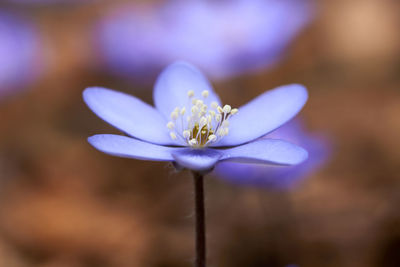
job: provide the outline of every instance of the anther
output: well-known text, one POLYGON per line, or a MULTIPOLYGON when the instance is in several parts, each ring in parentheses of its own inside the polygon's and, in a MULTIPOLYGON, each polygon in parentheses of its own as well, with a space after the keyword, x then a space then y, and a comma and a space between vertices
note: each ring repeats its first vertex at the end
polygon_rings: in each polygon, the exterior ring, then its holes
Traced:
POLYGON ((189 141, 189 145, 193 146, 198 144, 198 141, 194 138, 190 140, 189 141))
POLYGON ((197 114, 199 110, 197 106, 193 106, 191 109, 192 114, 197 114))
POLYGON ((175 112, 175 111, 171 113, 171 118, 172 120, 176 120, 179 116, 178 112, 175 112))
POLYGON ((231 111, 231 106, 230 105, 226 105, 223 107, 223 111, 226 113, 230 113, 231 111))
POLYGON ((198 108, 202 108, 203 106, 203 101, 201 100, 197 100, 196 105, 198 108))
POLYGON ((193 97, 195 93, 194 92, 193 90, 189 90, 187 93, 187 94, 189 98, 193 97))
POLYGON ((236 115, 234 114, 238 113, 238 109, 236 108, 235 108, 233 109, 232 109, 230 113, 232 115, 236 115))
POLYGON ((174 123, 172 122, 168 122, 167 124, 167 128, 171 130, 175 127, 174 123))
POLYGON ((200 123, 200 127, 203 127, 206 123, 207 125, 207 120, 204 116, 200 118, 200 122, 198 123, 200 123))
POLYGON ((207 90, 203 90, 205 91, 201 91, 203 92, 201 93, 203 98, 207 98, 209 95, 209 91, 207 90))
POLYGON ((208 138, 208 139, 210 142, 214 142, 217 138, 217 136, 213 134, 211 134, 208 138))
POLYGON ((212 102, 211 104, 211 108, 216 109, 217 109, 218 105, 218 103, 216 102, 212 102))
POLYGON ((224 136, 228 135, 229 133, 229 128, 224 128, 224 136))
POLYGON ((170 132, 170 137, 174 140, 178 139, 177 138, 176 134, 174 132, 170 132))
POLYGON ((218 129, 217 134, 218 136, 223 137, 224 136, 224 132, 223 128, 219 128, 221 129, 218 129))

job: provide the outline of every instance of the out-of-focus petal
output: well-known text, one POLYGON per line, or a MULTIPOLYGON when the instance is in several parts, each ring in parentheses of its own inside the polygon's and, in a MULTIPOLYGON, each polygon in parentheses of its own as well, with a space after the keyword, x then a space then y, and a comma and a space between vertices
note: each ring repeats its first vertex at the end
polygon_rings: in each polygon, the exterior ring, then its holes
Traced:
POLYGON ((0 97, 12 94, 25 87, 35 80, 39 76, 42 63, 42 52, 40 48, 40 38, 32 22, 21 17, 15 16, 9 11, 4 11, 0 10, 0 97))
POLYGON ((129 135, 139 139, 158 144, 173 144, 173 140, 169 137, 166 125, 166 121, 164 118, 155 108, 132 96, 121 92, 99 87, 91 87, 84 90, 83 95, 84 101, 95 114, 110 124, 129 135))
POLYGON ((98 46, 104 60, 112 72, 132 78, 141 79, 150 77, 164 66, 175 60, 186 60, 198 66, 206 72, 209 77, 220 79, 251 71, 255 71, 272 66, 281 59, 288 45, 311 20, 313 16, 313 5, 311 0, 246 0, 224 1, 193 1, 165 1, 160 4, 143 4, 125 5, 112 10, 98 25, 95 45, 98 46))
POLYGON ((229 134, 219 142, 214 145, 216 146, 232 146, 242 144, 258 138, 276 129, 294 117, 301 109, 307 101, 308 95, 306 88, 304 86, 296 84, 281 86, 273 90, 267 91, 245 105, 239 108, 239 112, 230 119, 229 134))
POLYGON ((212 170, 215 165, 222 156, 222 154, 220 151, 211 149, 193 149, 187 148, 189 149, 183 149, 177 150, 172 152, 172 155, 178 165, 185 168, 196 171, 206 172, 212 170))
POLYGON ((271 139, 261 139, 256 141, 246 144, 232 148, 223 150, 223 156, 220 160, 228 160, 236 162, 245 163, 261 163, 275 165, 293 165, 298 164, 302 162, 307 159, 308 155, 307 151, 302 148, 298 146, 281 140, 271 139))
POLYGON ((98 134, 100 135, 95 135, 88 138, 88 142, 97 149, 102 152, 114 156, 137 159, 141 160, 164 161, 172 161, 174 160, 170 153, 178 148, 157 145, 145 142, 132 138, 124 136, 108 134, 98 134))
POLYGON ((202 99, 204 103, 209 104, 214 101, 220 104, 220 101, 217 95, 213 90, 212 87, 204 75, 195 67, 185 62, 177 62, 168 66, 159 76, 155 85, 153 95, 156 108, 168 119, 172 111, 177 107, 181 107, 185 106, 190 112, 190 100, 187 94, 189 90, 193 90, 196 98, 202 99), (204 99, 201 94, 206 89, 209 93, 208 97, 204 99))
POLYGON ((330 143, 327 138, 318 134, 311 134, 304 130, 300 121, 296 119, 291 121, 265 137, 267 138, 277 138, 291 142, 304 148, 308 151, 309 156, 307 160, 295 166, 274 166, 262 164, 245 164, 230 162, 223 162, 217 165, 215 171, 218 176, 223 179, 237 184, 246 185, 259 186, 276 189, 287 189, 299 184, 297 183, 321 166, 328 158, 331 152, 330 143))

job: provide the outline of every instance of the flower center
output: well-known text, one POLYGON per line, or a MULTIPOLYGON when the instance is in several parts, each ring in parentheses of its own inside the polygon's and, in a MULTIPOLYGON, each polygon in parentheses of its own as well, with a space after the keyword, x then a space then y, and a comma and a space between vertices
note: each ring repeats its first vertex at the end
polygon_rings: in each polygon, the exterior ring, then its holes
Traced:
POLYGON ((204 103, 210 93, 206 90, 203 90, 201 99, 196 98, 194 91, 190 90, 187 94, 188 98, 188 106, 177 107, 170 113, 171 120, 166 125, 170 132, 170 137, 174 140, 180 140, 184 144, 194 148, 201 148, 217 142, 229 133, 229 118, 237 113, 238 109, 233 109, 228 104, 222 107, 216 102, 212 102, 209 107, 204 103), (186 107, 190 107, 190 111, 186 111, 186 107))

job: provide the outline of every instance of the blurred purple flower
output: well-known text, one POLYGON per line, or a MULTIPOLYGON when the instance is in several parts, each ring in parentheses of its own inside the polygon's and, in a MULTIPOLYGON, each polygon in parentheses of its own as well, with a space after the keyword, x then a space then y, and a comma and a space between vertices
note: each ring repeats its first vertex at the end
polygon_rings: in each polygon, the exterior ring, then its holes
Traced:
POLYGON ((22 4, 26 5, 24 6, 31 5, 42 5, 40 4, 47 5, 57 5, 61 4, 65 5, 70 4, 81 4, 95 2, 99 0, 2 0, 9 3, 22 4))
POLYGON ((177 62, 166 68, 160 75, 155 85, 153 97, 154 97, 155 108, 130 95, 103 88, 95 87, 87 88, 83 93, 84 100, 91 110, 104 120, 132 137, 108 134, 95 135, 88 138, 89 143, 102 152, 116 156, 147 160, 175 162, 179 167, 201 172, 208 172, 220 161, 232 160, 244 163, 262 163, 276 165, 291 165, 300 163, 307 158, 307 151, 293 144, 281 140, 265 138, 261 140, 256 139, 276 129, 296 115, 304 105, 308 97, 307 91, 303 86, 294 84, 280 87, 262 94, 252 101, 238 109, 233 109, 228 105, 221 107, 221 102, 209 83, 202 73, 193 66, 183 62, 177 62))
POLYGON ((39 46, 39 39, 36 31, 33 25, 28 21, 13 15, 3 10, 0 10, 0 93, 0 97, 14 93, 33 81, 39 73, 40 65, 39 61, 41 53, 39 46))
POLYGON ((100 54, 109 66, 110 70, 118 74, 142 78, 157 73, 170 62, 177 60, 186 60, 206 70, 207 74, 215 78, 223 78, 239 74, 243 72, 265 68, 278 61, 284 50, 293 38, 302 30, 312 17, 312 8, 309 0, 257 0, 191 1, 168 1, 158 5, 136 5, 124 6, 115 10, 101 21, 98 26, 96 41, 100 54))
POLYGON ((250 165, 245 165, 233 163, 222 163, 217 166, 215 170, 216 174, 225 180, 239 184, 261 186, 278 189, 287 189, 296 185, 301 180, 322 165, 327 159, 330 153, 329 142, 322 136, 308 133, 304 130, 301 122, 297 119, 286 124, 280 128, 262 138, 282 139, 305 148, 309 154, 308 160, 298 165, 284 168, 279 166, 263 165, 256 164, 250 165))

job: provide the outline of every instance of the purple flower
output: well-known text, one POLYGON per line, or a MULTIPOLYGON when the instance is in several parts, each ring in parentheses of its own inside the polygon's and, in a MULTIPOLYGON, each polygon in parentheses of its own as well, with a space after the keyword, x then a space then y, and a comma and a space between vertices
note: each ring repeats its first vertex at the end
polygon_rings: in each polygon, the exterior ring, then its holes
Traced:
POLYGON ((150 73, 157 73, 170 62, 177 60, 186 60, 207 71, 207 74, 215 78, 224 78, 245 72, 264 68, 273 64, 281 57, 284 50, 290 42, 310 20, 312 16, 312 9, 309 0, 245 0, 223 1, 170 1, 157 5, 134 5, 124 6, 115 10, 100 22, 97 29, 96 44, 105 61, 116 74, 124 74, 130 77, 142 78, 150 73))
POLYGON ((295 166, 286 167, 261 165, 258 164, 246 165, 228 162, 219 164, 214 171, 225 180, 244 185, 249 185, 264 186, 277 189, 286 189, 294 186, 303 178, 320 166, 326 161, 329 154, 329 145, 325 138, 321 136, 309 133, 304 130, 300 120, 294 120, 262 138, 283 139, 305 148, 309 154, 308 160, 295 166))
POLYGON ((57 5, 61 4, 65 5, 70 4, 81 4, 93 2, 96 2, 96 0, 3 0, 3 1, 12 3, 28 5, 57 5))
POLYGON ((155 85, 153 95, 155 108, 130 95, 99 87, 86 88, 83 93, 84 100, 91 110, 104 120, 130 136, 106 134, 95 135, 88 138, 89 143, 102 152, 116 156, 147 160, 174 162, 180 167, 204 173, 210 171, 218 161, 235 161, 245 163, 262 163, 276 165, 291 165, 300 163, 307 158, 307 151, 295 145, 281 140, 271 139, 256 140, 279 127, 296 115, 304 105, 308 97, 306 89, 302 86, 297 84, 282 86, 262 94, 247 104, 238 109, 232 107, 228 105, 221 106, 221 102, 209 83, 199 70, 187 63, 177 62, 166 68, 160 75, 155 85))
POLYGON ((0 97, 10 94, 31 82, 36 78, 38 74, 40 53, 39 48, 39 42, 37 34, 30 23, 20 18, 0 10, 0 85, 0 97))

